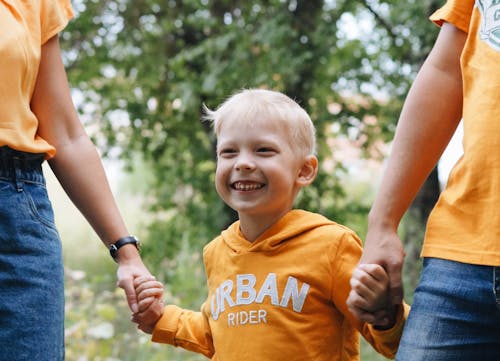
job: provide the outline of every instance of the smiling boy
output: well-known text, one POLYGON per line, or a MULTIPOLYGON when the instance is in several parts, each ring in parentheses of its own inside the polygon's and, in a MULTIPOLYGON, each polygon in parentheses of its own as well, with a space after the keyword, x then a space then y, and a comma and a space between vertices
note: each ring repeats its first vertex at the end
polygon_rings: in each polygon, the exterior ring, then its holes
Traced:
POLYGON ((372 311, 389 308, 388 279, 381 266, 367 265, 361 275, 357 275, 351 292, 350 279, 361 255, 361 242, 353 231, 318 214, 292 208, 299 190, 313 182, 318 170, 318 161, 315 155, 315 129, 307 113, 295 102, 283 93, 252 88, 235 94, 214 111, 206 110, 206 118, 212 121, 217 138, 216 190, 225 203, 238 212, 239 219, 206 246, 203 253, 209 294, 199 313, 172 305, 163 308, 161 298, 163 289, 159 282, 144 277, 135 280, 140 312, 132 317, 141 330, 153 334, 152 341, 170 344, 203 354, 213 360, 250 361, 359 360, 359 332, 378 352, 392 358, 397 348, 407 309, 401 305, 388 316, 391 320, 382 331, 358 320, 347 310, 346 299, 350 297, 372 311))

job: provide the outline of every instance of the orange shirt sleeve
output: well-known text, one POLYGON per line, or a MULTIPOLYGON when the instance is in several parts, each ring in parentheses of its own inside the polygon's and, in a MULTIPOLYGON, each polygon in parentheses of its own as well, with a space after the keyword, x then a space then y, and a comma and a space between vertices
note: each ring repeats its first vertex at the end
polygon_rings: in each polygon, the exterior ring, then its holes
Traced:
POLYGON ((474 0, 460 1, 454 0, 449 1, 442 7, 436 11, 430 16, 430 20, 434 22, 436 25, 441 26, 445 22, 451 23, 464 32, 468 33, 469 26, 474 0))
POLYGON ((40 14, 41 36, 41 43, 42 45, 55 35, 65 28, 69 21, 74 17, 74 13, 71 4, 69 0, 43 0, 44 6, 42 6, 40 14))

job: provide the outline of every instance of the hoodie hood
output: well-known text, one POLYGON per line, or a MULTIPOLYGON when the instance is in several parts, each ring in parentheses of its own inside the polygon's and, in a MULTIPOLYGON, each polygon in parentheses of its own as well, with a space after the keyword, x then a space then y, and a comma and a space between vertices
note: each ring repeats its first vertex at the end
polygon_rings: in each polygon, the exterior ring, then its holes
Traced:
POLYGON ((327 225, 331 225, 336 223, 321 215, 301 210, 291 210, 259 236, 254 242, 249 242, 243 235, 240 230, 240 221, 236 221, 228 228, 221 233, 221 237, 227 246, 236 252, 253 252, 270 251, 276 249, 282 244, 298 236, 315 228, 327 225))

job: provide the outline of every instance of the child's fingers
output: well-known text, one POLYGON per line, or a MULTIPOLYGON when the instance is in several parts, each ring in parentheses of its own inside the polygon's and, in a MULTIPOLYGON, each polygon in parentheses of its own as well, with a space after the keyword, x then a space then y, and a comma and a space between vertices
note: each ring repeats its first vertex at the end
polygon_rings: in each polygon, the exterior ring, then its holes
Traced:
POLYGON ((376 294, 380 294, 387 291, 388 285, 389 280, 385 271, 382 267, 378 265, 365 264, 359 266, 354 269, 351 281, 351 287, 357 290, 362 296, 367 297, 372 297, 376 294))
POLYGON ((160 290, 160 292, 163 292, 163 286, 161 282, 154 280, 149 280, 143 282, 137 286, 136 285, 135 291, 138 296, 143 292, 147 290, 160 290))
POLYGON ((366 300, 358 295, 356 292, 351 290, 347 300, 348 309, 353 315, 364 322, 373 323, 375 320, 374 315, 370 312, 366 311, 366 300))
POLYGON ((151 306, 152 303, 156 301, 160 301, 161 303, 161 295, 159 296, 152 295, 152 296, 147 297, 138 301, 138 312, 140 313, 144 311, 151 306))
POLYGON ((351 305, 351 307, 360 309, 365 311, 369 311, 372 310, 371 298, 361 295, 357 290, 353 289, 351 289, 347 300, 349 305, 351 305))
POLYGON ((373 297, 374 293, 374 289, 378 287, 378 284, 376 280, 372 278, 370 274, 366 273, 363 269, 359 268, 355 268, 353 272, 350 282, 351 288, 353 290, 357 293, 362 297, 367 299, 373 297))
MULTIPOLYGON (((388 278, 384 270, 381 266, 373 264, 364 264, 354 268, 350 283, 351 287, 350 300, 353 306, 362 309, 363 311, 372 312, 386 307, 388 299, 388 278)), ((381 319, 377 317, 373 320, 366 320, 366 322, 374 323, 381 319)))
POLYGON ((144 289, 139 292, 138 293, 138 298, 140 299, 150 297, 158 297, 163 295, 163 288, 161 287, 159 288, 148 288, 144 289))
POLYGON ((379 326, 385 326, 388 322, 388 313, 386 309, 382 309, 374 310, 371 309, 372 305, 364 298, 359 296, 355 291, 351 290, 347 300, 348 309, 353 315, 362 321, 379 326))
POLYGON ((151 300, 149 299, 160 299, 160 301, 163 297, 163 288, 148 288, 146 289, 141 291, 137 296, 137 303, 140 304, 145 304, 151 300))
POLYGON ((153 297, 148 297, 138 301, 138 312, 141 313, 144 311, 154 302, 155 298, 153 297))
POLYGON ((142 276, 134 278, 134 286, 135 288, 139 287, 142 283, 150 281, 154 281, 157 279, 153 276, 142 276))
POLYGON ((389 282, 389 278, 386 271, 385 271, 383 267, 377 264, 359 264, 356 268, 363 270, 377 281, 381 283, 388 284, 389 282))
MULTIPOLYGON (((154 328, 154 326, 163 313, 164 305, 162 300, 157 298, 151 298, 152 301, 148 307, 144 310, 133 315, 132 321, 138 323, 138 328, 147 333, 151 333, 154 328)), ((139 309, 141 306, 139 303, 139 309)))

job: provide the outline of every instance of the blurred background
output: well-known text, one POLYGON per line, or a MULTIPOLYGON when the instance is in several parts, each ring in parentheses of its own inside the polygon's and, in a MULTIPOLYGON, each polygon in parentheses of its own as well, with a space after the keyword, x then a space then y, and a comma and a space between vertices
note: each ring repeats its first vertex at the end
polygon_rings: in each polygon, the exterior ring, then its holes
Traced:
MULTIPOLYGON (((427 17, 445 1, 419 0, 400 1, 312 0, 222 1, 200 0, 72 0, 76 17, 61 35, 61 45, 75 104, 86 128, 103 156, 111 185, 130 230, 143 241, 143 260, 152 273, 166 285, 165 300, 182 306, 197 309, 206 297, 205 278, 201 255, 202 247, 235 219, 235 214, 220 201, 213 185, 215 166, 215 140, 210 125, 200 121, 202 105, 214 108, 234 92, 243 88, 260 87, 281 91, 293 98, 309 112, 317 129, 320 172, 314 184, 301 193, 297 206, 322 214, 353 229, 364 239, 366 232, 366 217, 377 187, 404 98, 415 75, 430 50, 438 30, 427 17)), ((168 346, 154 344, 129 321, 130 315, 122 290, 115 287, 116 266, 95 234, 68 200, 47 166, 45 170, 63 244, 66 269, 66 348, 68 361, 206 360, 201 356, 168 346)), ((426 219, 440 192, 451 166, 460 154, 460 131, 405 216, 400 232, 407 254, 404 275, 406 301, 410 303, 420 270, 419 253, 426 219)), ((386 360, 363 342, 361 359, 367 361, 386 360)))

